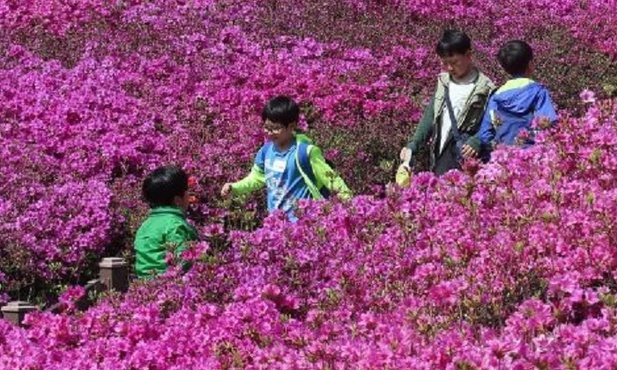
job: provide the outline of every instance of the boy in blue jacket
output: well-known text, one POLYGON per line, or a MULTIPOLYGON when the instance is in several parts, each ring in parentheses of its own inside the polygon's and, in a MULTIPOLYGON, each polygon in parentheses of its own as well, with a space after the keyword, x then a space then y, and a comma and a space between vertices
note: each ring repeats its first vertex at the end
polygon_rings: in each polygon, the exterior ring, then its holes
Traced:
POLYGON ((500 64, 511 78, 493 94, 489 100, 479 131, 475 139, 463 149, 463 155, 475 155, 482 149, 490 151, 496 144, 517 145, 527 147, 534 144, 534 130, 531 123, 537 119, 545 123, 542 125, 554 125, 557 119, 557 115, 547 89, 541 84, 531 79, 534 69, 532 48, 525 41, 514 40, 506 43, 500 50, 497 57, 500 64))

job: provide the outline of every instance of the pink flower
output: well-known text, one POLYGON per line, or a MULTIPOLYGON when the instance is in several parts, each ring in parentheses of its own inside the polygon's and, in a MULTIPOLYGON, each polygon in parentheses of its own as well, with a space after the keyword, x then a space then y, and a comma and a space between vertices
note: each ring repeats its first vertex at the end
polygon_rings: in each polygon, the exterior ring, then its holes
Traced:
POLYGON ((596 102, 596 97, 594 92, 588 89, 586 89, 582 91, 579 96, 584 103, 591 104, 596 102))
POLYGON ((83 286, 71 286, 64 291, 59 297, 59 301, 69 310, 73 310, 75 308, 76 302, 80 299, 85 296, 86 292, 83 286))
POLYGON ((273 300, 279 298, 281 294, 281 290, 278 286, 270 284, 264 287, 262 291, 262 296, 265 298, 273 300))

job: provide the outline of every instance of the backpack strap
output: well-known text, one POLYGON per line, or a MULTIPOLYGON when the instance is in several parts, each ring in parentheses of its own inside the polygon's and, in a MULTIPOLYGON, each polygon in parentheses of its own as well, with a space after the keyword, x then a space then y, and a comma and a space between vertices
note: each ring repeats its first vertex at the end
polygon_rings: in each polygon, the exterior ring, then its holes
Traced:
POLYGON ((314 183, 316 182, 316 178, 310 164, 310 156, 311 145, 301 140, 298 144, 296 155, 300 166, 303 172, 308 176, 310 180, 314 183))
POLYGON ((309 144, 303 141, 299 141, 297 144, 296 154, 295 158, 297 167, 301 175, 311 194, 314 199, 323 199, 324 195, 321 193, 316 184, 316 177, 313 171, 310 163, 310 159, 309 155, 312 145, 309 144))
POLYGON ((451 130, 452 136, 455 142, 459 143, 461 139, 461 135, 458 127, 458 123, 449 94, 449 86, 445 85, 444 88, 445 96, 445 100, 446 106, 451 123, 451 130))
POLYGON ((264 144, 260 153, 261 154, 259 159, 263 167, 262 170, 266 171, 265 170, 265 161, 267 157, 267 154, 270 150, 273 144, 271 141, 269 141, 264 144))

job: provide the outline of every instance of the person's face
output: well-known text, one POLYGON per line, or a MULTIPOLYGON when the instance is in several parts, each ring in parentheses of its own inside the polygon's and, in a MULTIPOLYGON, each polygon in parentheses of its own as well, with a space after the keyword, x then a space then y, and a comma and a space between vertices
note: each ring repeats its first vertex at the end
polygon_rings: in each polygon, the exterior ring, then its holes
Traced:
POLYGON ((455 54, 448 56, 440 58, 444 67, 445 71, 449 73, 453 78, 459 79, 463 78, 469 74, 473 67, 472 60, 471 51, 468 51, 464 54, 455 54))
POLYGON ((264 130, 268 137, 275 145, 280 146, 285 146, 292 140, 294 131, 297 123, 291 123, 286 127, 282 124, 266 120, 264 123, 264 130))

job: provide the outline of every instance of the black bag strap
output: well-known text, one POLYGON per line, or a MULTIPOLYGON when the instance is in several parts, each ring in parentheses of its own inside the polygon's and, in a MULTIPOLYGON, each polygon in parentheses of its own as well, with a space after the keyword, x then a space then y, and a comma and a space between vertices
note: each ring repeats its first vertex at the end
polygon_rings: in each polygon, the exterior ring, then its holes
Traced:
POLYGON ((445 101, 449 115, 451 123, 451 129, 453 138, 457 143, 461 140, 461 136, 458 127, 458 123, 456 119, 456 116, 453 109, 452 103, 450 99, 449 93, 449 89, 447 85, 444 86, 445 94, 445 101))

